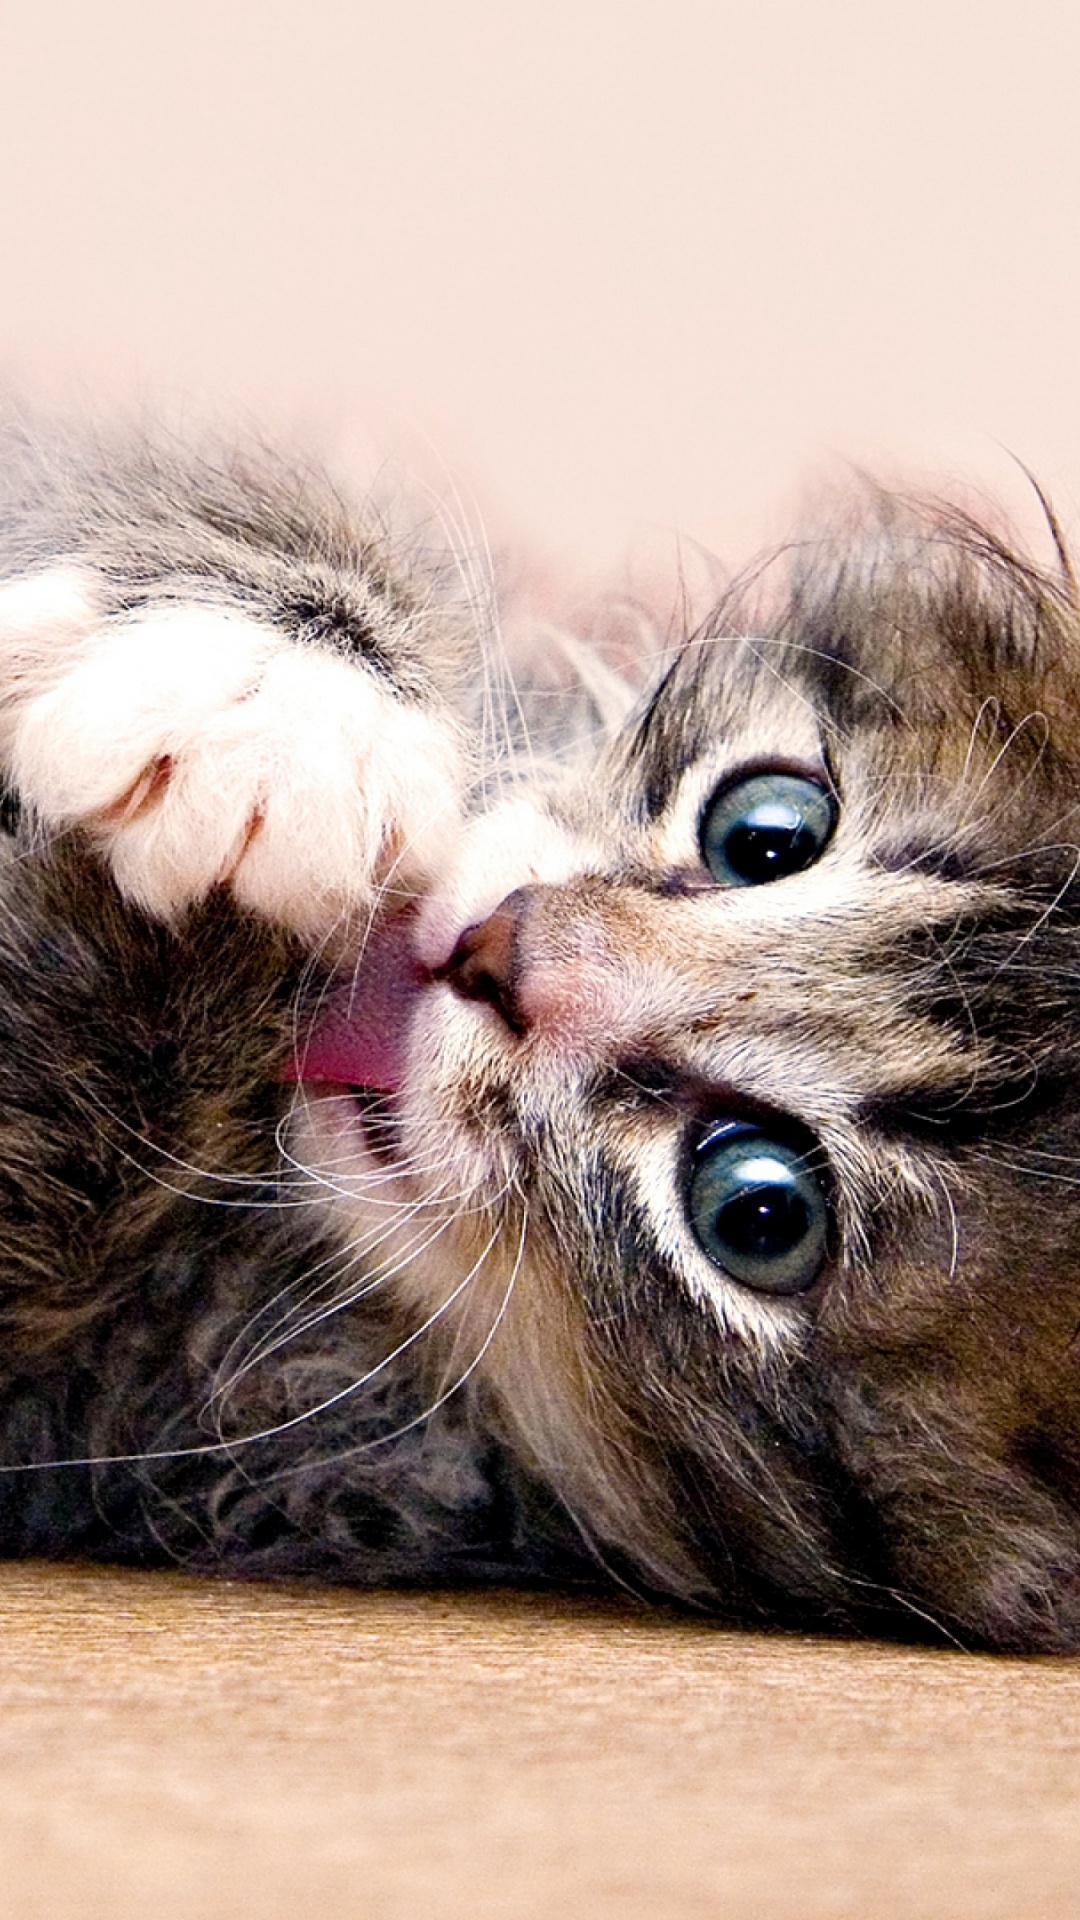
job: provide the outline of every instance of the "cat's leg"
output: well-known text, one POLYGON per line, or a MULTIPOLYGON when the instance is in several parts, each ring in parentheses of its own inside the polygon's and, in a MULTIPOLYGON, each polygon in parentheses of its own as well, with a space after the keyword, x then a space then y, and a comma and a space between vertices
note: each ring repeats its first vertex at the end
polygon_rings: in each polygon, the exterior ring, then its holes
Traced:
POLYGON ((239 902, 319 939, 348 917, 367 914, 383 889, 413 894, 437 873, 456 835, 463 778, 459 738, 444 702, 395 685, 392 665, 295 639, 285 628, 233 604, 178 603, 111 613, 92 575, 66 566, 0 585, 0 761, 10 785, 48 835, 79 826, 100 846, 125 897, 167 920, 226 882, 239 902))

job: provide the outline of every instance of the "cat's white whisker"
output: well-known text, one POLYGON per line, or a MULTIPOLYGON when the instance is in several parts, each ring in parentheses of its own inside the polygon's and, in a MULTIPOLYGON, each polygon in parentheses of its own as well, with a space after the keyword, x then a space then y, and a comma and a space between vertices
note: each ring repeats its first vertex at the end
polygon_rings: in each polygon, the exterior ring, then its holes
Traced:
MULTIPOLYGON (((236 1351, 274 1309, 289 1301, 287 1309, 259 1338, 268 1340, 284 1328, 290 1337, 302 1329, 299 1318, 304 1308, 321 1293, 339 1286, 342 1278, 362 1260, 370 1259, 389 1238, 399 1239, 412 1221, 431 1209, 432 1202, 417 1199, 410 1207, 402 1208, 393 1220, 378 1222, 340 1246, 335 1244, 328 1253, 287 1286, 260 1303, 231 1342, 219 1364, 219 1371, 230 1369, 236 1351), (329 1276, 311 1285, 318 1275, 325 1273, 329 1276)), ((448 1224, 445 1215, 435 1233, 424 1239, 424 1230, 413 1237, 412 1251, 433 1243, 448 1224)), ((365 1274, 372 1290, 382 1284, 386 1272, 379 1270, 365 1274)), ((334 1305, 345 1304, 344 1296, 335 1294, 334 1305)))
MULTIPOLYGON (((262 1444, 313 1420, 354 1397, 382 1375, 444 1318, 466 1291, 499 1241, 502 1221, 497 1221, 482 1251, 451 1291, 426 1318, 361 1376, 297 1414, 252 1432, 175 1448, 151 1448, 133 1452, 87 1455, 76 1458, 0 1463, 0 1478, 13 1473, 46 1471, 61 1468, 100 1468, 118 1465, 140 1465, 220 1454, 232 1454, 234 1450, 262 1444)), ((494 1336, 494 1327, 483 1351, 494 1336)))
MULTIPOLYGON (((504 1291, 498 1302, 489 1327, 475 1353, 463 1370, 454 1374, 450 1382, 412 1418, 376 1438, 349 1448, 337 1457, 341 1459, 368 1452, 396 1441, 425 1424, 462 1389, 484 1361, 505 1319, 520 1273, 525 1252, 528 1225, 527 1214, 522 1207, 521 1229, 517 1248, 504 1291)), ((473 1271, 473 1278, 482 1270, 484 1260, 489 1256, 497 1241, 492 1238, 473 1271)), ((298 1467, 295 1472, 303 1472, 305 1467, 298 1467)))
POLYGON ((247 1433, 223 1443, 226 1447, 234 1445, 249 1446, 275 1437, 317 1417, 353 1398, 382 1375, 446 1316, 470 1286, 498 1241, 501 1223, 497 1222, 483 1250, 462 1278, 426 1318, 363 1374, 320 1401, 281 1421, 253 1433, 247 1433))
MULTIPOLYGON (((263 1303, 231 1346, 224 1365, 245 1335, 271 1308, 332 1264, 345 1274, 362 1259, 370 1263, 359 1289, 351 1287, 321 1307, 311 1321, 301 1318, 303 1309, 321 1292, 339 1283, 338 1271, 291 1302, 287 1312, 261 1336, 273 1340, 274 1348, 296 1338, 334 1312, 382 1286, 438 1242, 454 1221, 459 1221, 471 1211, 463 1202, 468 1197, 465 1193, 442 1196, 437 1202, 429 1197, 399 1208, 393 1220, 378 1222, 329 1255, 269 1302, 263 1303), (395 1260, 389 1265, 375 1260, 380 1248, 392 1239, 395 1245, 395 1260), (408 1241, 402 1237, 413 1220, 421 1221, 420 1230, 408 1241), (440 1216, 433 1230, 422 1216, 435 1210, 440 1216)), ((245 1367, 266 1357, 262 1346, 248 1355, 245 1367)), ((495 1193, 484 1207, 485 1213, 501 1200, 507 1189, 495 1193)))
POLYGON ((950 1284, 955 1278, 959 1269, 961 1257, 961 1245, 959 1221, 955 1203, 944 1169, 936 1165, 932 1170, 933 1175, 948 1215, 950 1242, 950 1254, 947 1280, 950 1284))
MULTIPOLYGON (((1009 754, 1029 731, 1039 730, 1035 754, 1020 780, 999 803, 999 807, 1015 805, 1016 798, 1035 777, 1050 742, 1051 732, 1046 714, 1034 709, 1015 724, 970 792, 967 808, 969 814, 996 774, 1009 754)), ((958 824, 958 830, 963 831, 964 821, 962 816, 958 824)), ((987 816, 983 815, 979 824, 987 825, 987 816)))
POLYGON ((170 1181, 145 1159, 131 1149, 118 1144, 114 1148, 120 1158, 158 1186, 180 1198, 205 1206, 266 1211, 286 1211, 314 1206, 318 1198, 311 1193, 309 1180, 298 1172, 294 1181, 283 1179, 277 1161, 269 1159, 266 1173, 250 1174, 216 1169, 174 1153, 160 1143, 151 1139, 96 1097, 94 1103, 98 1111, 112 1127, 129 1136, 144 1153, 190 1176, 193 1182, 217 1184, 248 1191, 250 1197, 231 1198, 199 1191, 199 1187, 170 1181))
POLYGON ((1072 868, 1062 881, 1053 897, 1038 916, 1018 939, 1011 951, 995 970, 995 977, 1006 970, 1014 967, 1020 953, 1036 939, 1040 931, 1051 919, 1056 910, 1070 892, 1080 872, 1080 846, 1073 845, 1066 850, 1074 855, 1072 868))
MULTIPOLYGON (((849 661, 786 635, 775 636, 755 634, 746 638, 757 656, 775 675, 779 682, 813 713, 819 724, 824 724, 829 735, 842 741, 846 736, 829 717, 822 714, 799 688, 780 674, 767 656, 767 650, 773 648, 779 653, 798 658, 816 659, 864 686, 878 698, 886 709, 897 717, 908 732, 914 735, 917 731, 915 725, 895 696, 883 683, 849 661)), ((706 637, 717 642, 724 640, 724 635, 706 637)))
POLYGON ((984 699, 980 705, 970 730, 964 762, 959 777, 958 784, 961 788, 965 787, 972 768, 977 744, 983 731, 984 723, 989 722, 988 732, 992 735, 998 730, 1001 712, 1001 702, 999 696, 993 695, 984 699))

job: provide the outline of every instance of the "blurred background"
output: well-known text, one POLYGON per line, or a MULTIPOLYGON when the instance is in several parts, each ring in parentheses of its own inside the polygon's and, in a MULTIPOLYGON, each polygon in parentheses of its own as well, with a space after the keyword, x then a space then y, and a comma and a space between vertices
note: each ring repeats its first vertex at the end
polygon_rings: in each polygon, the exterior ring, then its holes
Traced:
POLYGON ((157 403, 249 420, 345 451, 374 445, 435 472, 442 462, 476 496, 489 527, 561 565, 610 568, 636 539, 675 528, 733 559, 780 530, 805 481, 847 458, 911 475, 967 473, 1007 497, 1020 489, 1004 448, 1037 469, 1072 524, 1080 505, 1079 10, 1054 0, 442 0, 5 0, 0 16, 0 379, 67 404, 157 403))

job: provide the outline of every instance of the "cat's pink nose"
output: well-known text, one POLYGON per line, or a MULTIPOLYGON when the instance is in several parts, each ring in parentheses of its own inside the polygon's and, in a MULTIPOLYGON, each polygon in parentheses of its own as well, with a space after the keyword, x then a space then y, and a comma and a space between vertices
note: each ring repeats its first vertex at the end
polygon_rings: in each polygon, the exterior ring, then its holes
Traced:
POLYGON ((460 936, 448 961, 436 971, 436 977, 443 980, 462 998, 492 1004, 513 1032, 522 1034, 527 1024, 522 1011, 518 989, 520 934, 528 903, 528 889, 520 888, 510 894, 481 922, 467 928, 460 936))

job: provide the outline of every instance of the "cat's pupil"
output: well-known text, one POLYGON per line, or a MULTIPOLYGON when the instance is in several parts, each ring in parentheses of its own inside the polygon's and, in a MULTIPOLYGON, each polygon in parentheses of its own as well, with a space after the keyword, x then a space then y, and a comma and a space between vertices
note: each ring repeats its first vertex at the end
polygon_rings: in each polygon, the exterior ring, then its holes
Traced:
POLYGON ((826 1247, 827 1211, 823 1189, 803 1154, 788 1144, 771 1139, 760 1129, 735 1121, 715 1127, 698 1148, 688 1188, 688 1211, 692 1230, 706 1254, 733 1279, 758 1291, 780 1294, 800 1292, 813 1283, 823 1263, 826 1247))
POLYGON ((809 1223, 808 1209, 802 1197, 785 1186, 773 1185, 754 1188, 739 1196, 723 1209, 717 1224, 728 1246, 750 1257, 767 1259, 784 1252, 805 1237, 809 1223))
POLYGON ((759 808, 756 813, 728 834, 725 850, 728 862, 736 871, 749 877, 759 875, 764 880, 803 868, 813 858, 816 848, 814 839, 794 810, 781 806, 759 808))
POLYGON ((703 813, 700 831, 702 856, 714 880, 723 886, 763 885, 802 871, 817 861, 831 837, 835 823, 835 805, 829 792, 815 780, 785 773, 765 772, 721 787, 711 798, 703 813))

